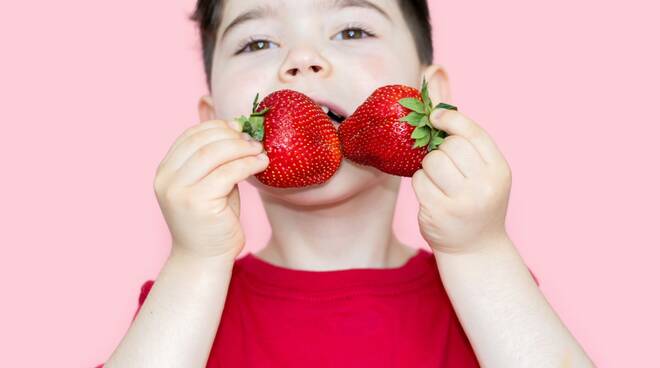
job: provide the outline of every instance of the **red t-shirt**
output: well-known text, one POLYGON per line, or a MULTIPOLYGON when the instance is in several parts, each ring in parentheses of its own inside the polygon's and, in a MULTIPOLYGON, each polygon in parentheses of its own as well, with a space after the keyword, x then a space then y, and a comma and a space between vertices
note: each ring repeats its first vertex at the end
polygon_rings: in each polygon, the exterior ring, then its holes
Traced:
MULTIPOLYGON (((303 271, 284 268, 266 262, 249 253, 235 262, 224 310, 206 367, 434 367, 479 367, 478 362, 441 283, 434 256, 426 250, 421 250, 401 267, 385 269, 356 269, 332 271, 303 271)), ((141 307, 154 281, 148 280, 143 286, 139 301, 141 307)))

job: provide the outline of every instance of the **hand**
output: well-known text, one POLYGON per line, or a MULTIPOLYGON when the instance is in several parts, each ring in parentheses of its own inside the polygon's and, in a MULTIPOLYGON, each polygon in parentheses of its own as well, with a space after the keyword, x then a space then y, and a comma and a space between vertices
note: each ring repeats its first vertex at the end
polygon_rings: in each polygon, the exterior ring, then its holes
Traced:
POLYGON ((265 170, 269 162, 261 143, 240 132, 238 123, 213 120, 198 124, 188 129, 175 141, 158 168, 154 182, 154 187, 160 207, 172 236, 172 253, 183 252, 195 256, 205 257, 228 256, 233 260, 241 251, 245 242, 245 236, 239 221, 240 211, 240 201, 237 183, 257 173, 265 170))
POLYGON ((421 234, 433 250, 448 253, 469 252, 490 244, 497 243, 492 241, 506 237, 505 220, 512 178, 509 166, 501 153, 485 131, 474 122, 458 111, 439 109, 431 113, 430 120, 433 126, 449 134, 437 149, 427 154, 422 162, 422 168, 413 175, 412 182, 416 197, 420 203, 418 218, 421 234))

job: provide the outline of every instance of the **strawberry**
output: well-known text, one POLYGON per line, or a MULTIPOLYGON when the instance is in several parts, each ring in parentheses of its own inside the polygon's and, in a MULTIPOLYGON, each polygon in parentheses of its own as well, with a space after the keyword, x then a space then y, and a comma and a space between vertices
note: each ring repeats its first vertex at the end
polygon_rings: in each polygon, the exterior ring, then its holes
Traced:
POLYGON ((243 116, 238 119, 243 131, 262 143, 270 162, 266 170, 255 175, 259 181, 267 185, 280 188, 301 187, 324 183, 338 170, 342 157, 337 132, 331 121, 322 108, 306 95, 292 90, 281 90, 272 93, 258 103, 259 94, 254 100, 252 113, 249 118, 243 116))
MULTIPOLYGON (((358 109, 340 125, 338 131, 344 157, 361 165, 372 166, 386 173, 399 176, 410 177, 418 170, 425 155, 439 146, 448 134, 432 126, 428 118, 434 108, 429 98, 427 82, 424 80, 421 92, 414 88, 402 85, 390 85, 381 87, 374 91, 358 109)), ((457 110, 454 106, 442 103, 434 107, 457 110)))

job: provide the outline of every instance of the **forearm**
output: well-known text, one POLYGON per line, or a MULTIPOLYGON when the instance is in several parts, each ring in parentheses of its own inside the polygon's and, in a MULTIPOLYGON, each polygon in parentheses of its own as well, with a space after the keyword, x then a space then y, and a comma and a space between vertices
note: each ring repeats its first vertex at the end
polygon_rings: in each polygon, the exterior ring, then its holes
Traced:
POLYGON ((506 237, 484 245, 481 250, 470 253, 448 254, 434 251, 442 281, 453 306, 482 366, 489 367, 592 367, 593 365, 578 343, 562 323, 538 288, 512 242, 506 237))
POLYGON ((234 259, 225 258, 207 259, 181 254, 172 254, 166 262, 138 314, 121 342, 105 366, 109 368, 116 367, 205 367, 208 356, 218 327, 228 288, 234 259))

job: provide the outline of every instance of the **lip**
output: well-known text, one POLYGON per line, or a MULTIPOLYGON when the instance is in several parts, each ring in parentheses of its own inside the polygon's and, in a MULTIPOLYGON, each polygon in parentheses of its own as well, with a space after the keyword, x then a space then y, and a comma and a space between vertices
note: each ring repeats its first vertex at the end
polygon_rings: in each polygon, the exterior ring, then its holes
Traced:
POLYGON ((316 103, 321 106, 326 106, 335 113, 340 115, 344 117, 344 118, 348 118, 348 115, 346 111, 337 105, 333 103, 326 100, 318 99, 311 97, 312 100, 316 103))

